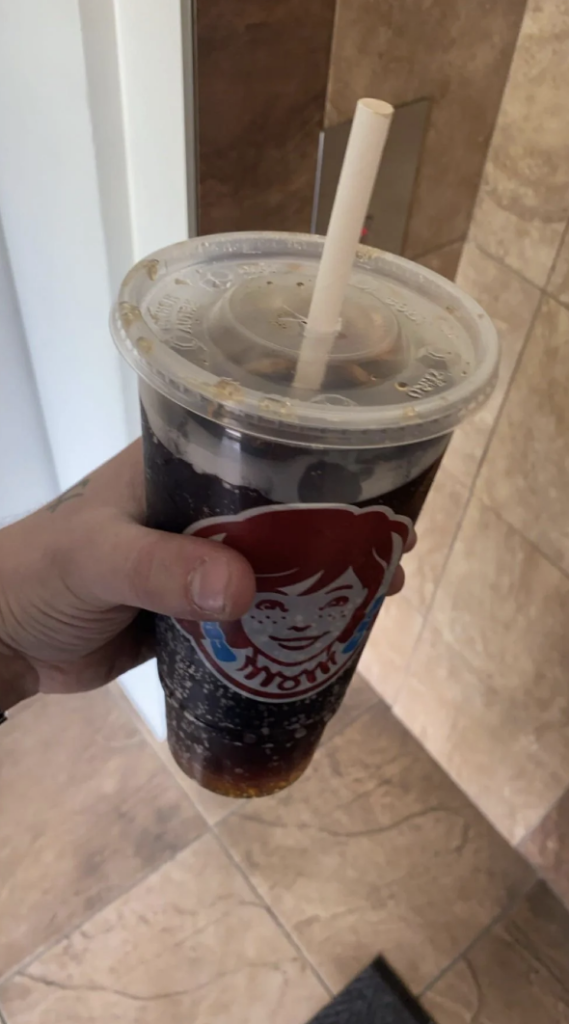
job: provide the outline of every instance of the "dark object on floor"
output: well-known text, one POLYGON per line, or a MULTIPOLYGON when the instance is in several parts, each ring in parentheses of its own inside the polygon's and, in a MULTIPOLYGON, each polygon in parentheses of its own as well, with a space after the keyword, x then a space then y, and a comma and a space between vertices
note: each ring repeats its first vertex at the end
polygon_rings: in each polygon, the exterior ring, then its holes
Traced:
POLYGON ((382 958, 378 958, 352 981, 336 998, 330 1005, 325 1007, 309 1024, 435 1024, 420 1006, 387 964, 382 958))

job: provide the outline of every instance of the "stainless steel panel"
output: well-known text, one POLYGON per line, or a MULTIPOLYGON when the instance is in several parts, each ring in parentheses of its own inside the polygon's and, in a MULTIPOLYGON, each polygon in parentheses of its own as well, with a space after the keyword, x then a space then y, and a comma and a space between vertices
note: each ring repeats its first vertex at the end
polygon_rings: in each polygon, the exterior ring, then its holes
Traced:
MULTIPOLYGON (((422 99, 396 108, 380 169, 373 192, 362 238, 366 244, 400 254, 402 250, 431 103, 429 99, 422 99)), ((326 234, 335 193, 352 122, 346 122, 321 132, 312 226, 317 234, 326 234)))
POLYGON ((182 36, 185 108, 185 119, 188 207, 188 229, 189 237, 195 237, 198 232, 198 182, 199 178, 198 161, 198 134, 196 92, 195 11, 195 0, 181 0, 182 36))

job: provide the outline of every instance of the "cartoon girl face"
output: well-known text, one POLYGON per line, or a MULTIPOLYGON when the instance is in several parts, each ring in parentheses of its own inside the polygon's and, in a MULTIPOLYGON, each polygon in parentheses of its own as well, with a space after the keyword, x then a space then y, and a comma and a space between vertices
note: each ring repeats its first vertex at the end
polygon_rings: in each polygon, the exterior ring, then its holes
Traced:
MULTIPOLYGON (((306 663, 324 652, 343 632, 367 593, 352 569, 323 589, 312 593, 298 594, 299 587, 283 588, 276 592, 258 594, 252 607, 242 620, 243 629, 253 646, 270 660, 287 665, 306 663)), ((308 590, 315 581, 308 579, 302 589, 308 590)))
POLYGON ((359 651, 374 620, 409 533, 410 523, 383 506, 360 508, 341 505, 263 506, 237 514, 206 519, 192 525, 187 532, 199 537, 231 546, 248 560, 256 575, 257 595, 253 605, 243 618, 231 623, 176 621, 180 629, 191 639, 196 653, 217 677, 233 689, 261 701, 288 701, 311 695, 335 680, 359 651))

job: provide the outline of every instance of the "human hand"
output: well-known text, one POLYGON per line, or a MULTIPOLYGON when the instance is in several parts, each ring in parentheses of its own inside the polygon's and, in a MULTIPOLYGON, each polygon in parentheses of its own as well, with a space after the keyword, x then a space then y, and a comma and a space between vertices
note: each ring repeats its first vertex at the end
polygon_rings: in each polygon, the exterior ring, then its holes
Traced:
POLYGON ((140 609, 177 617, 209 620, 236 619, 247 610, 255 594, 255 576, 246 560, 228 547, 205 540, 151 530, 145 527, 144 474, 141 442, 136 442, 44 509, 0 531, 0 682, 10 690, 5 678, 17 679, 22 698, 37 692, 60 693, 89 690, 102 685, 153 656, 150 622, 140 609))
MULTIPOLYGON (((387 596, 394 596, 401 592, 405 584, 405 570, 400 563, 395 571, 390 585, 388 591, 387 596)), ((417 543, 416 529, 412 528, 407 542, 404 549, 404 554, 410 553, 415 547, 417 543)))
MULTIPOLYGON (((0 705, 5 707, 37 692, 60 693, 89 690, 101 686, 154 655, 149 618, 139 609, 185 619, 236 620, 249 608, 255 593, 254 572, 244 558, 226 546, 197 538, 151 530, 145 527, 144 474, 141 442, 135 443, 52 503, 22 521, 0 531, 0 705)), ((396 594, 404 585, 404 571, 397 568, 388 594, 396 594)), ((415 545, 414 532, 406 549, 415 545)))

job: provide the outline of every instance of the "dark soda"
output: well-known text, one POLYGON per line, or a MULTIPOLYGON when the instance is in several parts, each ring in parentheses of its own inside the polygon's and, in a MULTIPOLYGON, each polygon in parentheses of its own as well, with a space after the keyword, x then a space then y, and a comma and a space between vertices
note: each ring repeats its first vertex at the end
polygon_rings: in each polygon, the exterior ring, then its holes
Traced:
POLYGON ((170 748, 182 769, 207 788, 236 797, 273 793, 303 774, 327 724, 338 709, 454 428, 489 396, 497 376, 498 346, 495 330, 481 308, 449 281, 400 257, 364 247, 358 249, 335 333, 320 349, 304 336, 323 250, 321 237, 273 232, 250 232, 191 239, 153 254, 128 272, 110 322, 119 349, 138 374, 142 407, 149 526, 231 545, 251 563, 258 587, 254 603, 239 621, 227 623, 156 619, 158 667, 165 694, 170 748), (324 352, 326 365, 299 381, 298 367, 310 351, 317 364, 324 352))
MULTIPOLYGON (((290 700, 266 700, 258 687, 251 694, 220 677, 219 662, 209 662, 199 647, 199 632, 209 636, 209 643, 231 644, 231 629, 217 624, 181 624, 163 616, 157 616, 158 668, 166 699, 169 744, 174 758, 184 772, 212 791, 234 797, 252 797, 275 792, 293 783, 308 766, 324 730, 340 706, 383 598, 369 614, 353 651, 332 681, 326 683, 325 670, 313 683, 314 691, 290 700)), ((153 431, 143 409, 148 524, 155 528, 181 533, 194 523, 233 517, 249 511, 280 505, 253 487, 229 484, 225 478, 195 469, 191 463, 166 447, 153 431)), ((384 507, 415 524, 435 475, 448 438, 438 439, 426 446, 434 461, 417 475, 389 493, 361 499, 372 467, 378 473, 378 461, 383 461, 390 477, 389 452, 363 454, 358 471, 345 451, 309 453, 308 464, 288 493, 289 503, 350 505, 360 509, 384 507)), ((300 456, 291 446, 233 437, 231 443, 233 458, 244 457, 275 466, 277 473, 300 456)), ((190 445, 192 432, 209 438, 212 446, 223 447, 223 428, 179 410, 177 426, 190 445)), ((303 626, 298 626, 298 639, 282 640, 300 663, 307 644, 303 626)), ((397 453, 412 467, 418 461, 412 445, 409 451, 397 453)), ((284 594, 265 598, 265 604, 283 604, 284 594)), ((273 536, 273 546, 288 545, 287 536, 273 536)), ((263 593, 264 583, 258 578, 258 591, 263 593)), ((282 681, 294 685, 299 676, 282 681)), ((330 600, 342 601, 343 594, 330 600)))

